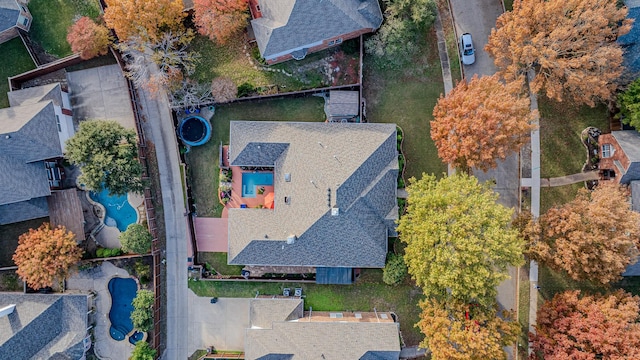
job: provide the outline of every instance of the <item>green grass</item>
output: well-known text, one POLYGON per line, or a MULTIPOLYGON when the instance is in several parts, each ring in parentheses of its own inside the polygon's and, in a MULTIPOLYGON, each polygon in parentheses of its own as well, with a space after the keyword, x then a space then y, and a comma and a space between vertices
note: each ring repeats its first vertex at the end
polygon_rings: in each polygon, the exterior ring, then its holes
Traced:
POLYGON ((5 225, 0 225, 0 267, 9 266, 15 266, 12 257, 18 245, 18 239, 21 234, 28 232, 30 228, 36 229, 43 223, 49 221, 48 217, 46 218, 42 218, 30 220, 22 222, 5 225))
POLYGON ((363 276, 354 284, 349 286, 339 285, 321 285, 305 283, 280 283, 242 282, 190 281, 189 286, 198 296, 213 297, 254 297, 257 291, 261 294, 281 294, 285 287, 293 288, 301 287, 305 296, 305 310, 311 307, 316 311, 340 310, 345 311, 371 311, 375 308, 379 311, 393 311, 399 316, 400 326, 406 345, 417 345, 424 338, 414 324, 418 322, 420 311, 418 303, 423 297, 422 292, 417 288, 407 284, 393 287, 382 284, 382 270, 363 270, 363 276))
POLYGON ((323 108, 324 102, 321 97, 312 97, 292 98, 256 101, 218 106, 212 119, 213 131, 212 138, 207 144, 197 147, 193 147, 186 157, 189 168, 189 179, 198 215, 206 217, 220 217, 223 207, 219 202, 217 196, 219 147, 220 143, 229 144, 229 125, 231 120, 303 121, 325 121, 325 116, 323 108))
POLYGON ((28 6, 30 11, 33 16, 33 22, 30 31, 31 38, 40 44, 46 52, 61 58, 72 54, 71 49, 66 40, 67 30, 79 17, 88 16, 94 19, 100 15, 100 8, 98 0, 31 0, 28 6))
POLYGON ((205 350, 197 350, 187 359, 192 360, 197 360, 201 357, 207 354, 207 351, 205 350))
POLYGON ((240 275, 242 270, 243 266, 229 265, 227 263, 227 253, 217 252, 198 252, 198 262, 202 264, 203 263, 207 263, 215 269, 218 274, 225 275, 240 275))
POLYGON ((0 52, 4 60, 2 66, 0 66, 0 108, 4 108, 9 107, 7 93, 10 89, 8 83, 7 78, 34 69, 35 65, 20 38, 15 38, 0 45, 0 52))
POLYGON ((404 131, 403 151, 406 158, 405 179, 413 177, 420 178, 423 172, 439 176, 446 171, 446 167, 438 157, 436 148, 430 136, 430 122, 433 118, 432 112, 438 98, 443 91, 443 87, 440 64, 437 50, 434 31, 429 31, 426 36, 420 38, 418 54, 403 70, 378 69, 374 66, 372 56, 365 56, 365 64, 364 93, 367 103, 367 121, 374 122, 396 123, 402 127, 404 131))
POLYGON ((559 206, 569 202, 575 198, 579 189, 584 188, 584 183, 575 183, 577 184, 568 185, 557 187, 545 187, 541 188, 540 201, 540 210, 541 214, 545 213, 546 211, 555 206, 559 206))
MULTIPOLYGON (((257 48, 255 44, 248 44, 243 34, 238 34, 223 45, 219 45, 213 42, 206 37, 199 35, 191 42, 191 49, 201 55, 195 71, 191 78, 201 83, 209 83, 216 77, 228 77, 238 86, 244 83, 248 83, 255 87, 266 87, 277 86, 281 92, 287 92, 333 85, 338 84, 329 84, 323 77, 320 70, 316 67, 308 68, 311 64, 315 63, 337 50, 334 48, 311 54, 301 61, 289 61, 271 66, 270 69, 284 70, 294 76, 288 76, 278 71, 268 71, 260 69, 263 65, 254 68, 256 61, 253 55, 257 48)), ((351 40, 344 43, 340 48, 351 58, 357 59, 357 53, 353 52, 354 44, 358 40, 351 40)), ((357 74, 357 60, 353 60, 356 67, 354 74, 357 74)), ((358 79, 351 79, 348 83, 356 83, 358 79)), ((345 65, 339 67, 346 69, 345 65)))
POLYGON ((585 106, 577 106, 567 101, 559 103, 540 96, 539 100, 541 151, 541 177, 558 177, 581 172, 587 156, 586 151, 580 139, 580 134, 587 126, 595 126, 605 133, 609 132, 608 116, 606 106, 602 105, 592 108, 585 106))
POLYGON ((577 281, 573 280, 564 272, 556 272, 543 265, 539 265, 539 282, 540 286, 538 299, 539 304, 545 300, 550 300, 555 294, 563 292, 567 290, 579 290, 590 294, 604 291, 608 288, 586 281, 577 281))
POLYGON ((515 0, 503 0, 503 1, 506 11, 510 11, 513 10, 513 1, 515 0))
POLYGON ((526 358, 528 350, 528 341, 530 298, 530 282, 528 276, 526 275, 529 267, 528 262, 520 269, 518 304, 518 318, 521 328, 521 334, 517 341, 518 343, 518 350, 523 359, 526 358))

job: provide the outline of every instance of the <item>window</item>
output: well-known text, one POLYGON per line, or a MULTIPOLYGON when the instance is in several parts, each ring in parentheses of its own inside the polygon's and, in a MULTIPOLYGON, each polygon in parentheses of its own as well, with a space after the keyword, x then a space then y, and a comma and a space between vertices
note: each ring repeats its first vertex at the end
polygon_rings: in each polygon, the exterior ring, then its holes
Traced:
POLYGON ((26 17, 25 19, 24 17, 23 24, 25 27, 28 26, 29 21, 26 17))
POLYGON ((60 119, 58 115, 54 115, 56 116, 56 121, 57 127, 59 132, 61 132, 61 126, 60 119))
POLYGON ((339 38, 335 40, 335 44, 337 45, 342 43, 343 39, 341 38, 339 38))
POLYGON ((335 44, 335 40, 332 40, 328 42, 329 47, 330 46, 335 44))
POLYGON ((608 158, 612 156, 614 152, 614 149, 611 144, 603 144, 602 147, 602 158, 608 158))

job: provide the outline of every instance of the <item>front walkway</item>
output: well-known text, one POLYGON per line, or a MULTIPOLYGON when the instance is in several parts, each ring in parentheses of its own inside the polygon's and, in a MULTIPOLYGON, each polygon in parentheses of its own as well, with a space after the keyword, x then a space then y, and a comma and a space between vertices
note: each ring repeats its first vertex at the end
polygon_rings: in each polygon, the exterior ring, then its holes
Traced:
POLYGON ((117 341, 112 338, 109 333, 109 329, 111 324, 108 316, 111 306, 111 295, 108 289, 108 283, 110 279, 117 276, 126 278, 130 276, 126 270, 117 267, 105 260, 102 265, 86 271, 81 271, 72 275, 67 279, 66 284, 67 289, 71 291, 80 291, 84 292, 93 291, 97 294, 95 301, 95 318, 96 322, 94 332, 95 340, 94 350, 100 359, 128 359, 134 347, 127 340, 117 341))

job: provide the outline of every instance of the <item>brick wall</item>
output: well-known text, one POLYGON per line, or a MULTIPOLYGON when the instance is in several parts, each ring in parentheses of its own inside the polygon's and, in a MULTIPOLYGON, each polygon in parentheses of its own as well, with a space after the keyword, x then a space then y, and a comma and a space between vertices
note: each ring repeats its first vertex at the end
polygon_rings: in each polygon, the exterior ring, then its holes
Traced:
POLYGON ((615 171, 616 174, 615 181, 619 182, 622 177, 623 173, 620 173, 620 169, 615 165, 614 161, 618 161, 624 167, 625 171, 629 168, 630 162, 627 156, 622 149, 615 138, 610 134, 601 134, 598 140, 599 144, 599 153, 598 155, 600 159, 599 167, 602 171, 607 169, 615 171), (608 144, 612 145, 613 153, 611 157, 605 158, 603 157, 602 148, 604 144, 608 144))

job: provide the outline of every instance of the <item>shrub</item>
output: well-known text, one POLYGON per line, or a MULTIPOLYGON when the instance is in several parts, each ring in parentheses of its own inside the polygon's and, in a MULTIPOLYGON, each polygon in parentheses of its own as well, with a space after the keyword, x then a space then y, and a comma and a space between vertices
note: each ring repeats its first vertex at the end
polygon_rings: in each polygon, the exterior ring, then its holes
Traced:
POLYGON ((154 360, 156 355, 156 350, 150 347, 146 340, 137 342, 130 358, 130 360, 154 360))
POLYGON ((104 248, 98 248, 96 251, 96 256, 97 258, 101 258, 105 257, 105 250, 108 250, 104 248))
POLYGON ((387 263, 384 268, 383 273, 383 280, 385 284, 392 285, 398 285, 403 281, 407 274, 407 267, 402 256, 396 254, 390 253, 388 257, 387 263))
POLYGON ((143 263, 143 262, 139 260, 135 262, 134 269, 141 284, 146 284, 150 282, 151 276, 151 268, 150 266, 143 263))
POLYGON ((140 224, 130 224, 127 228, 125 232, 121 233, 119 239, 121 243, 123 251, 127 252, 131 252, 139 254, 148 254, 151 248, 151 244, 153 239, 152 236, 146 228, 140 224))
POLYGON ((251 84, 246 82, 239 86, 237 92, 237 96, 238 98, 242 97, 246 97, 251 95, 256 92, 256 88, 251 84))
POLYGON ((133 305, 134 309, 131 313, 130 318, 135 328, 141 331, 149 331, 153 325, 153 313, 154 295, 152 291, 146 290, 138 290, 136 297, 133 300, 133 305))

